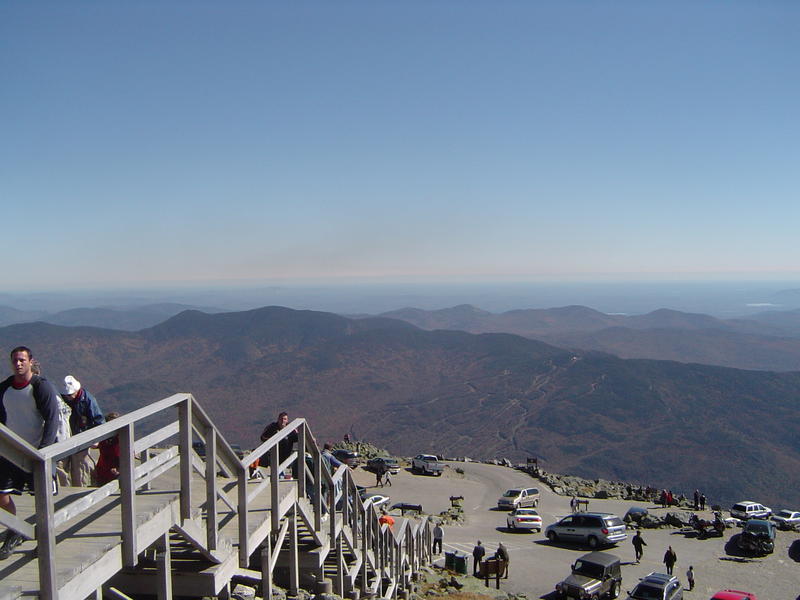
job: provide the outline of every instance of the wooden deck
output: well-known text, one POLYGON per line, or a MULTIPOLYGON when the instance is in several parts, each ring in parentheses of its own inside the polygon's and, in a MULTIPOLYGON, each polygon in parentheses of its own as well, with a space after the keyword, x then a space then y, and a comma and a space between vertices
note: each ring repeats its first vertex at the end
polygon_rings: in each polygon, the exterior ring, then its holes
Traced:
POLYGON ((73 600, 102 597, 111 587, 126 594, 153 594, 166 599, 174 596, 228 598, 231 580, 237 573, 261 574, 262 596, 270 595, 276 566, 283 565, 289 579, 282 583, 295 593, 302 575, 316 579, 332 575, 335 592, 341 595, 357 587, 366 593, 393 597, 409 583, 411 575, 430 559, 431 532, 427 522, 394 534, 378 524, 374 508, 363 506, 346 468, 331 475, 322 465, 320 452, 303 420, 298 420, 253 451, 262 460, 264 479, 247 481, 247 460, 237 458, 190 395, 177 395, 54 446, 36 452, 0 425, 0 452, 34 473, 38 481, 49 481, 52 462, 115 432, 121 439, 120 481, 98 488, 62 488, 54 499, 42 493, 15 497, 17 520, 3 512, 0 521, 30 537, 5 561, 0 562, 0 600, 36 597, 73 600), (279 463, 278 442, 296 427, 299 433, 299 444, 310 463, 301 463, 300 480, 273 480, 268 474, 284 471, 300 452, 279 463), (163 409, 179 408, 179 420, 137 440, 134 435, 134 423, 163 409), (201 459, 191 448, 192 436, 200 436, 207 446, 207 455, 201 459), (177 446, 152 448, 177 437, 177 446))

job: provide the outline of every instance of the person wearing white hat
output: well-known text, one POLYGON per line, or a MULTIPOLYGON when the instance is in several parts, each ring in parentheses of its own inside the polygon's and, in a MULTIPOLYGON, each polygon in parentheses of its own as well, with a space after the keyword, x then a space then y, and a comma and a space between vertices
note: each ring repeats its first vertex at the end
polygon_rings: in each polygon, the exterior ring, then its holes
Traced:
MULTIPOLYGON (((95 398, 86 390, 82 387, 80 382, 73 375, 67 375, 64 380, 64 393, 62 397, 72 410, 70 418, 71 435, 75 435, 104 423, 105 419, 95 398)), ((70 473, 73 487, 88 487, 91 483, 91 475, 94 467, 92 459, 89 454, 89 448, 77 452, 70 457, 70 473)))

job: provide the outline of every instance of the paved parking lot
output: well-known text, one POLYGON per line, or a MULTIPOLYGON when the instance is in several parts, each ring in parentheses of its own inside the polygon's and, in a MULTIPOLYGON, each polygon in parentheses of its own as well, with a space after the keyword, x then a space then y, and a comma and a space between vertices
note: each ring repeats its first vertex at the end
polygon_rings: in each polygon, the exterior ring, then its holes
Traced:
MULTIPOLYGON (((574 560, 590 550, 584 547, 550 544, 542 533, 506 531, 505 525, 506 513, 495 510, 497 498, 509 487, 539 487, 541 494, 539 509, 545 527, 570 512, 569 498, 556 495, 524 473, 508 468, 477 463, 450 463, 442 477, 419 476, 405 471, 394 477, 392 487, 374 489, 391 496, 393 502, 421 503, 426 513, 435 514, 450 506, 449 496, 464 496, 465 525, 445 527, 445 551, 457 551, 469 554, 471 572, 471 550, 479 538, 491 555, 501 540, 509 550, 511 560, 510 577, 501 584, 502 591, 526 593, 530 598, 550 598, 555 584, 567 575, 574 560), (465 471, 463 475, 456 473, 455 466, 465 471)), ((694 592, 685 592, 685 598, 709 599, 717 590, 729 588, 751 591, 761 600, 800 600, 800 533, 779 531, 775 552, 764 558, 751 558, 739 555, 730 540, 739 530, 728 530, 725 537, 700 540, 686 537, 674 529, 642 530, 647 545, 642 562, 638 565, 633 562, 634 554, 630 539, 603 551, 615 554, 623 560, 623 591, 632 589, 639 578, 653 571, 665 572, 662 558, 668 546, 672 546, 679 557, 674 572, 685 585, 685 571, 690 564, 694 566, 696 583, 694 592)), ((591 500, 589 510, 624 515, 630 506, 644 504, 612 500, 591 500)), ((362 484, 374 486, 374 476, 357 468, 355 478, 362 484)), ((662 514, 664 509, 646 505, 649 510, 662 514)))

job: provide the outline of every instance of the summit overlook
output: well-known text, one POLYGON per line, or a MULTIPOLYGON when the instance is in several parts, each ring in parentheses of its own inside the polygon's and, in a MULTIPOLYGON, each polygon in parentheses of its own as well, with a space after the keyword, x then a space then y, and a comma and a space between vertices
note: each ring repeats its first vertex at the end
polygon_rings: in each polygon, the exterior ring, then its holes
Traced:
POLYGON ((22 338, 37 351, 46 375, 55 381, 74 371, 108 408, 128 411, 178 390, 192 390, 231 440, 252 447, 263 425, 282 409, 306 418, 322 438, 338 439, 344 434, 379 441, 394 453, 410 455, 425 451, 479 458, 504 456, 517 461, 536 455, 545 469, 583 476, 622 480, 687 491, 702 486, 712 502, 726 503, 753 496, 778 507, 795 498, 794 474, 800 467, 799 418, 795 406, 800 374, 745 370, 659 360, 623 359, 603 352, 568 350, 513 334, 428 330, 388 317, 351 319, 329 313, 267 307, 243 312, 215 314, 187 310, 154 327, 135 332, 33 323, 0 328, 0 342, 9 348, 22 338))

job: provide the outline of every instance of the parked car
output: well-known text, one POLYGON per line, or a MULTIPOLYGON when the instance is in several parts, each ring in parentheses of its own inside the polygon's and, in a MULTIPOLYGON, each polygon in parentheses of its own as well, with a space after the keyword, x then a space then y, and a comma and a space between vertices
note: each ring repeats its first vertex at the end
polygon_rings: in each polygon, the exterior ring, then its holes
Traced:
POLYGON ((365 505, 372 505, 376 507, 388 506, 388 504, 390 501, 390 497, 379 494, 368 494, 363 497, 362 500, 365 505))
POLYGON ((419 454, 412 459, 411 470, 418 473, 440 476, 444 470, 444 466, 435 455, 423 454, 419 454))
POLYGON ((752 594, 747 592, 735 590, 724 590, 716 593, 710 600, 758 600, 755 594, 752 594))
POLYGON ((529 508, 517 508, 507 515, 507 528, 512 529, 527 529, 541 532, 542 528, 542 519, 536 510, 529 508))
POLYGON ((776 531, 776 525, 771 521, 760 519, 749 519, 745 525, 738 539, 737 544, 740 549, 756 554, 768 554, 773 552, 775 543, 776 531))
POLYGON ((366 467, 369 470, 375 472, 385 472, 387 469, 393 476, 399 473, 400 466, 397 459, 392 457, 375 457, 368 460, 366 467))
POLYGON ((583 544, 588 544, 592 549, 602 545, 609 545, 619 543, 627 538, 625 526, 620 517, 607 513, 577 513, 563 518, 556 523, 546 527, 546 536, 552 542, 565 542, 583 544))
POLYGON ((515 488, 507 490, 498 500, 497 505, 498 509, 505 510, 511 510, 523 507, 537 507, 539 499, 539 492, 538 488, 515 488))
POLYGON ((786 509, 782 509, 776 513, 771 517, 779 529, 792 529, 800 526, 800 511, 791 511, 786 509))
POLYGON ((751 501, 743 501, 733 505, 730 511, 730 516, 743 520, 747 520, 752 518, 765 519, 770 518, 772 511, 770 508, 751 501))
POLYGON ((674 576, 660 573, 652 572, 640 580, 634 590, 629 592, 628 600, 683 600, 683 589, 678 579, 674 576))
POLYGON ((350 467, 354 468, 358 466, 359 453, 351 451, 344 449, 337 449, 332 452, 333 456, 343 463, 350 467))
POLYGON ((593 552, 580 557, 572 566, 572 574, 555 586, 556 597, 581 599, 618 598, 622 582, 620 560, 617 556, 611 554, 599 552, 593 552))

